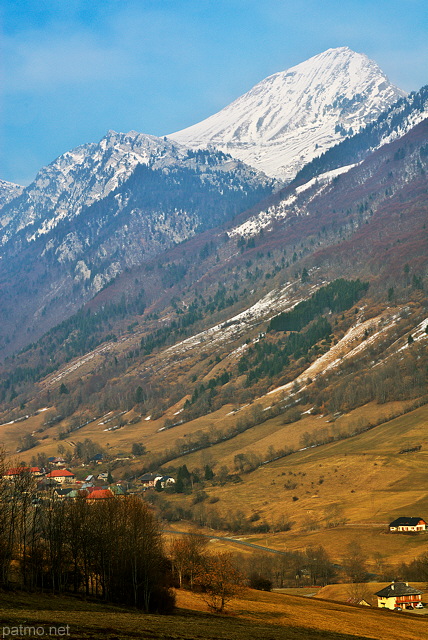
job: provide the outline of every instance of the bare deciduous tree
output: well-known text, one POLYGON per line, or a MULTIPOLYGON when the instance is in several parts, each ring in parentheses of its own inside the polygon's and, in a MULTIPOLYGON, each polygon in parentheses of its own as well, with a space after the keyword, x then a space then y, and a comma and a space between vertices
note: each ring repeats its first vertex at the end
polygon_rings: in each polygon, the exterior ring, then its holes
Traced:
POLYGON ((198 571, 195 581, 201 589, 201 596, 207 604, 209 608, 217 612, 223 612, 226 605, 233 597, 238 595, 244 588, 244 580, 243 576, 235 567, 230 553, 220 553, 216 555, 207 556, 203 565, 198 571))

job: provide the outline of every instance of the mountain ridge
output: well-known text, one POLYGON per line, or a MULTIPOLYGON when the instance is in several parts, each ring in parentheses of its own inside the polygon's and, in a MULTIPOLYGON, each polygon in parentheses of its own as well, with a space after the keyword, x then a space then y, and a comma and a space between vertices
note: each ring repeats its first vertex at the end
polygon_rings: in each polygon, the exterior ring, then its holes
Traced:
POLYGON ((181 131, 169 134, 168 138, 196 148, 212 145, 230 153, 270 175, 285 181, 291 180, 303 165, 351 133, 357 131, 406 93, 391 85, 376 63, 346 47, 328 50, 283 72, 276 73, 263 80, 222 110, 206 119, 181 131))
POLYGON ((27 322, 31 334, 64 318, 74 312, 121 272, 161 254, 165 250, 253 205, 278 187, 276 182, 241 162, 217 151, 194 151, 152 136, 110 133, 97 145, 82 147, 61 157, 40 173, 34 184, 26 188, 21 195, 3 208, 0 214, 10 222, 3 227, 3 240, 0 285, 3 296, 3 333, 11 339, 11 331, 22 347, 26 336, 21 326, 27 322), (112 168, 102 172, 102 180, 98 181, 92 170, 93 165, 112 168), (21 323, 19 334, 13 319, 18 316, 21 323), (62 178, 65 173, 68 178, 64 185, 62 178))

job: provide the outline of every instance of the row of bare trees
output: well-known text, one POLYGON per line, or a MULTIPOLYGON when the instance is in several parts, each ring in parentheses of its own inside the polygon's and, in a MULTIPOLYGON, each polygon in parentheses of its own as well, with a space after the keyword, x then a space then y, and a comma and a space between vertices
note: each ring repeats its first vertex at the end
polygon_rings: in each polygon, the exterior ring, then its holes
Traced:
POLYGON ((208 548, 208 538, 201 535, 186 534, 172 540, 170 547, 170 554, 176 587, 197 591, 207 602, 212 610, 222 611, 226 603, 246 585, 261 590, 269 590, 274 587, 313 585, 326 585, 333 580, 337 572, 324 548, 320 546, 307 548, 305 552, 253 553, 249 555, 222 553, 209 553, 208 548))
POLYGON ((27 589, 48 591, 54 593, 70 591, 100 598, 106 601, 129 604, 147 611, 170 611, 175 604, 171 589, 171 565, 163 550, 161 532, 152 511, 141 498, 134 496, 91 502, 83 498, 64 500, 38 496, 32 478, 23 472, 15 481, 3 480, 0 484, 0 586, 5 587, 15 584, 27 589))

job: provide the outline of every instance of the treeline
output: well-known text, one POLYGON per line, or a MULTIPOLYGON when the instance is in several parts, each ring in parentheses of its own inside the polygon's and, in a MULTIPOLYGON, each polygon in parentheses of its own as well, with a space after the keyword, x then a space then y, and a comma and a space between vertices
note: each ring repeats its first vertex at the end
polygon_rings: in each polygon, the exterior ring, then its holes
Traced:
MULTIPOLYGON (((249 208, 271 193, 275 184, 273 180, 267 180, 263 183, 239 169, 230 171, 218 170, 207 170, 207 166, 214 167, 223 159, 218 156, 212 164, 207 162, 206 154, 189 158, 194 166, 187 166, 183 163, 172 166, 166 170, 154 168, 150 165, 139 164, 125 183, 101 201, 92 205, 88 208, 99 214, 99 208, 106 216, 117 209, 116 194, 121 193, 126 203, 122 211, 122 216, 137 210, 144 212, 145 217, 152 215, 159 215, 159 210, 168 213, 184 212, 199 222, 199 230, 206 230, 249 208), (197 164, 201 159, 203 164, 197 164)), ((175 224, 173 220, 169 224, 175 224)))
MULTIPOLYGON (((289 410, 288 406, 277 404, 265 411, 258 405, 255 405, 252 409, 239 417, 234 425, 224 429, 213 428, 208 431, 210 432, 199 430, 176 440, 174 446, 166 449, 160 453, 147 454, 144 460, 145 464, 138 472, 140 474, 157 470, 168 463, 189 453, 207 448, 219 443, 229 440, 249 429, 266 421, 278 415, 285 414, 284 420, 288 421, 287 417, 289 410)), ((274 457, 281 457, 292 453, 291 448, 285 447, 277 452, 274 457)), ((272 456, 268 456, 262 461, 265 462, 272 459, 272 456)))
POLYGON ((406 401, 419 398, 422 405, 427 399, 428 377, 428 355, 425 347, 417 343, 412 343, 405 352, 392 356, 375 368, 368 367, 359 371, 354 371, 353 363, 344 363, 337 375, 337 380, 329 379, 317 381, 315 387, 310 393, 310 399, 315 405, 332 413, 340 411, 345 412, 372 401, 382 404, 397 400, 406 401))
POLYGON ((227 160, 234 160, 230 155, 218 150, 198 149, 194 150, 190 149, 187 152, 186 158, 191 159, 196 159, 199 164, 205 164, 209 166, 214 166, 221 165, 227 160))
POLYGON ((321 339, 330 342, 332 328, 325 318, 321 317, 310 324, 306 331, 291 333, 284 341, 274 342, 267 339, 262 339, 253 346, 249 347, 246 354, 241 358, 238 364, 238 373, 242 374, 247 372, 246 385, 249 386, 264 377, 274 377, 280 375, 290 362, 290 356, 296 360, 306 355, 321 339))
POLYGON ((411 581, 420 582, 428 582, 428 553, 425 552, 418 557, 408 563, 401 563, 399 570, 399 574, 402 579, 411 581))
POLYGON ((195 388, 190 401, 186 400, 184 407, 187 408, 190 404, 194 404, 206 391, 210 391, 218 386, 222 386, 228 383, 231 379, 231 375, 227 371, 223 371, 222 373, 210 379, 207 384, 202 383, 202 384, 195 388))
MULTIPOLYGON (((228 509, 226 513, 222 513, 214 504, 219 500, 214 497, 208 500, 208 494, 199 488, 193 495, 192 504, 187 506, 176 501, 172 501, 167 498, 168 492, 161 493, 153 492, 148 498, 157 509, 160 517, 167 522, 178 522, 184 520, 191 522, 201 527, 208 527, 214 530, 237 534, 256 534, 274 532, 289 531, 294 523, 285 515, 278 517, 275 521, 267 522, 258 514, 246 515, 241 509, 228 509)), ((223 482, 227 482, 226 471, 219 470, 219 477, 224 473, 223 482)), ((240 481, 235 474, 234 479, 230 476, 230 482, 240 481)))
MULTIPOLYGON (((108 333, 111 328, 111 323, 124 318, 130 314, 142 314, 145 307, 143 289, 134 298, 126 298, 124 293, 118 303, 108 303, 94 313, 89 309, 82 309, 49 331, 35 343, 28 345, 21 353, 29 363, 37 359, 38 364, 19 365, 4 373, 0 382, 0 402, 5 401, 9 393, 9 401, 15 398, 20 387, 37 381, 56 370, 64 363, 76 357, 82 356, 106 341, 117 339, 113 333, 108 333)), ((14 362, 12 358, 10 365, 14 362)))
POLYGON ((268 331, 299 331, 303 328, 316 317, 328 311, 335 313, 340 313, 352 307, 362 296, 367 290, 369 286, 367 282, 361 282, 360 280, 350 281, 343 279, 338 279, 326 286, 319 289, 307 300, 300 302, 290 311, 280 314, 272 319, 268 327, 268 331))
POLYGON ((197 297, 191 302, 186 311, 176 307, 177 318, 171 321, 168 326, 162 327, 142 338, 140 345, 143 355, 149 355, 156 349, 174 342, 175 339, 187 335, 187 329, 191 327, 197 322, 206 317, 233 305, 239 300, 237 294, 230 294, 224 286, 220 284, 214 296, 209 296, 207 301, 201 296, 197 297))
POLYGON ((170 612, 174 605, 174 597, 171 591, 171 567, 163 549, 159 526, 150 508, 137 496, 114 498, 92 503, 83 498, 64 501, 39 495, 36 490, 33 479, 24 473, 14 481, 3 480, 0 485, 0 587, 6 588, 18 581, 21 588, 58 594, 69 591, 99 598, 107 602, 126 604, 140 608, 145 611, 170 612))
MULTIPOLYGON (((337 574, 337 570, 323 546, 311 546, 304 551, 296 552, 290 551, 278 552, 277 554, 258 552, 247 554, 236 553, 229 557, 230 578, 236 580, 237 567, 245 584, 252 588, 269 591, 274 587, 279 588, 296 586, 315 585, 323 586, 330 583, 337 574)), ((198 589, 200 573, 206 562, 208 555, 208 538, 198 535, 189 535, 174 538, 171 544, 170 551, 176 583, 179 588, 191 589, 198 589)))
MULTIPOLYGON (((379 581, 388 581, 398 577, 422 582, 428 578, 428 555, 424 554, 407 565, 403 564, 399 567, 386 564, 380 554, 371 555, 355 540, 347 545, 342 553, 339 563, 334 565, 325 547, 312 545, 301 551, 282 551, 275 553, 267 553, 262 550, 244 554, 236 552, 230 558, 230 567, 238 567, 245 584, 254 589, 269 591, 274 588, 313 586, 323 586, 337 582, 345 582, 349 584, 348 592, 350 596, 368 597, 370 590, 361 586, 376 576, 379 581)), ((197 576, 207 554, 207 538, 195 535, 188 535, 173 540, 170 552, 177 584, 181 588, 193 589, 198 587, 197 576)), ((237 573, 231 572, 235 580, 237 573)))

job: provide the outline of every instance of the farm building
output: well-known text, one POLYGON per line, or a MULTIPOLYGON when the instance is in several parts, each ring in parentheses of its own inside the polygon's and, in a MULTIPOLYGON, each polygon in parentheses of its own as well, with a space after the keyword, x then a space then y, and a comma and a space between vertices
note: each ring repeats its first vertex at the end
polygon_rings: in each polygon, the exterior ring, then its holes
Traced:
POLYGON ((41 477, 45 473, 44 470, 38 467, 21 467, 9 468, 3 477, 6 479, 14 479, 24 475, 28 474, 34 477, 41 477))
POLYGON ((389 530, 392 532, 419 532, 428 530, 428 526, 426 521, 419 517, 403 517, 398 518, 389 524, 389 530))

